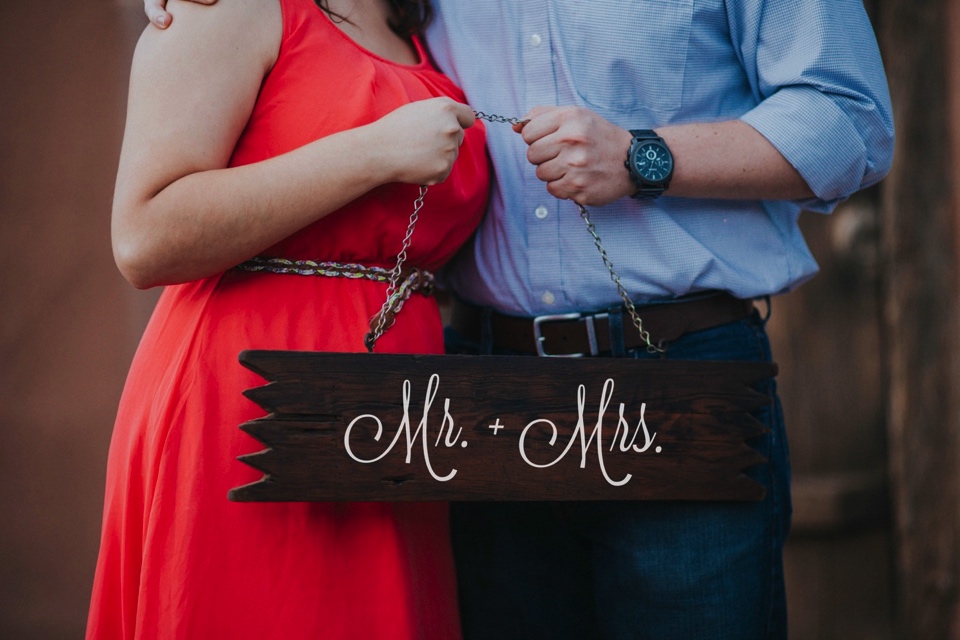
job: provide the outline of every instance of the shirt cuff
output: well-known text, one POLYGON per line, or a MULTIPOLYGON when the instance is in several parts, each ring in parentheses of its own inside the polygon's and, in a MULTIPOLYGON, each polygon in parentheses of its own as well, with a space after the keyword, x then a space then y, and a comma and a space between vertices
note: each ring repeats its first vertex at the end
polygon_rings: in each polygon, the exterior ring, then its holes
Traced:
POLYGON ((865 186, 868 166, 867 151, 860 133, 843 110, 827 95, 810 86, 790 86, 781 89, 740 118, 765 137, 801 175, 817 198, 800 201, 805 209, 828 213, 841 201, 865 186))

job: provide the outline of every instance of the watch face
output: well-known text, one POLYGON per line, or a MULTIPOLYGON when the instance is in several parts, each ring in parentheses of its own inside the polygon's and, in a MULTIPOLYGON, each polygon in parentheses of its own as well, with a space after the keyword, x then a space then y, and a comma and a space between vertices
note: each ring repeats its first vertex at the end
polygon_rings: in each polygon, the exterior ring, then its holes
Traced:
POLYGON ((664 145, 653 141, 642 143, 634 152, 633 161, 635 172, 645 180, 654 183, 660 183, 666 180, 672 171, 673 165, 672 157, 664 145))

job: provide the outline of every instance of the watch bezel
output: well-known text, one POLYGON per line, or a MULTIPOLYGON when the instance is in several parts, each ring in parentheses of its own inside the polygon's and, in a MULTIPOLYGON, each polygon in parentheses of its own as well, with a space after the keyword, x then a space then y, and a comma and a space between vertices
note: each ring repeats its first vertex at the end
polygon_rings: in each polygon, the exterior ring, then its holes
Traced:
POLYGON ((654 198, 659 196, 667 189, 672 178, 675 167, 675 162, 671 151, 663 139, 652 130, 631 130, 630 132, 633 137, 629 148, 625 165, 632 181, 637 187, 637 191, 632 197, 639 199, 654 198), (649 143, 656 144, 666 152, 670 159, 670 168, 666 176, 661 180, 651 180, 636 172, 634 158, 641 147, 649 143))

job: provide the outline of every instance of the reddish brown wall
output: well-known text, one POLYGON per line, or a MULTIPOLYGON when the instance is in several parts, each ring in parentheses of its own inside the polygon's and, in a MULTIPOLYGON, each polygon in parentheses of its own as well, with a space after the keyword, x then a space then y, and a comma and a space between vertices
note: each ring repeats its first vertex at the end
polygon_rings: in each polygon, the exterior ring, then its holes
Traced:
POLYGON ((0 432, 3 438, 0 459, 0 638, 76 638, 82 635, 99 534, 105 457, 115 406, 149 299, 135 294, 115 271, 109 245, 110 199, 122 127, 126 80, 131 51, 140 27, 138 2, 63 0, 55 2, 0 1, 0 284, 0 432))

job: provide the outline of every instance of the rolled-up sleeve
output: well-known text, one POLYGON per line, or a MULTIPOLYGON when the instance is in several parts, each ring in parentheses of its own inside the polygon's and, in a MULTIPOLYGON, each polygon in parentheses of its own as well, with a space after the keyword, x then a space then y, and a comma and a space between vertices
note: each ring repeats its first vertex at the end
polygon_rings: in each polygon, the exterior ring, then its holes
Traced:
POLYGON ((889 171, 893 158, 894 129, 889 92, 876 39, 861 0, 751 0, 727 2, 731 33, 759 104, 741 117, 774 145, 806 181, 817 198, 803 202, 806 209, 828 213, 842 199, 881 180, 889 171))

